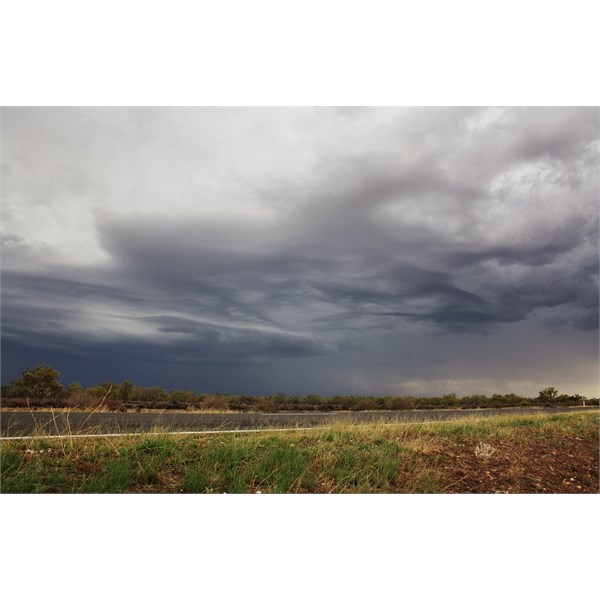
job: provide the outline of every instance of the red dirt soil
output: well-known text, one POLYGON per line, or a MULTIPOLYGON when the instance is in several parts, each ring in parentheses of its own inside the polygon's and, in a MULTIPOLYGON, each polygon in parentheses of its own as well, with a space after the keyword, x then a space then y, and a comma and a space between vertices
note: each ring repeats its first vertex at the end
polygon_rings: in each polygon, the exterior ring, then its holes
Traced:
POLYGON ((574 437, 515 441, 511 439, 494 440, 490 445, 496 450, 489 459, 477 457, 472 443, 458 442, 444 446, 436 461, 436 467, 448 473, 443 493, 599 493, 599 437, 591 440, 574 437))

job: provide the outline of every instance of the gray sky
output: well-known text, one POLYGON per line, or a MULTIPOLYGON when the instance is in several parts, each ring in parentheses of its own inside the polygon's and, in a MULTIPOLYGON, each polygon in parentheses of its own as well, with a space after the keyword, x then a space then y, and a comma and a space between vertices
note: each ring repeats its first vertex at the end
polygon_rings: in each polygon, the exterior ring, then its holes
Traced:
POLYGON ((58 367, 64 383, 78 379, 85 384, 129 378, 139 384, 236 393, 411 394, 516 392, 532 395, 549 384, 569 393, 598 394, 598 272, 599 112, 594 108, 457 109, 319 108, 170 109, 166 108, 22 108, 2 110, 2 383, 41 361, 58 367))

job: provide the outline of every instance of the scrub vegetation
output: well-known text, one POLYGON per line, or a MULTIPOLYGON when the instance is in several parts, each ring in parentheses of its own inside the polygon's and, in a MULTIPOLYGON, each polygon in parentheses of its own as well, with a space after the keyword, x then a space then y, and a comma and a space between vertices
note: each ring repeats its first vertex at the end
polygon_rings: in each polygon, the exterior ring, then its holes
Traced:
POLYGON ((161 432, 133 436, 13 440, 1 442, 1 493, 443 493, 598 493, 599 415, 594 410, 568 414, 511 416, 420 424, 375 424, 363 425, 343 423, 305 431, 169 435, 161 432))
POLYGON ((21 377, 2 388, 2 408, 59 408, 83 410, 95 409, 121 411, 165 410, 257 412, 308 412, 431 409, 523 407, 532 406, 560 407, 569 406, 598 406, 599 398, 586 398, 577 394, 571 395, 561 394, 553 387, 544 388, 534 399, 514 394, 474 395, 459 397, 454 392, 436 397, 388 396, 342 396, 324 397, 317 395, 289 396, 282 393, 264 396, 238 395, 224 393, 211 394, 179 389, 168 391, 156 386, 141 387, 128 380, 118 383, 111 381, 85 388, 77 381, 64 386, 60 383, 58 371, 47 365, 39 365, 32 370, 26 369, 21 377))

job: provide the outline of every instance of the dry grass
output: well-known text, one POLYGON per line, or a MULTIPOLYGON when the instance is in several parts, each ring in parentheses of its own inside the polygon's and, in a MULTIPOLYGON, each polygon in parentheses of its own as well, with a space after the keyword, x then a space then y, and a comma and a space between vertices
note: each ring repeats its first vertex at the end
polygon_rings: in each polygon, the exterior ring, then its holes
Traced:
POLYGON ((465 491, 597 491, 598 412, 583 412, 578 414, 511 416, 432 423, 402 424, 373 423, 368 425, 342 422, 307 431, 173 435, 158 431, 138 436, 51 439, 38 437, 29 440, 7 441, 1 443, 1 489, 4 493, 33 492, 156 492, 255 493, 445 493, 465 491), (489 457, 478 457, 475 450, 485 444, 495 448, 489 457))

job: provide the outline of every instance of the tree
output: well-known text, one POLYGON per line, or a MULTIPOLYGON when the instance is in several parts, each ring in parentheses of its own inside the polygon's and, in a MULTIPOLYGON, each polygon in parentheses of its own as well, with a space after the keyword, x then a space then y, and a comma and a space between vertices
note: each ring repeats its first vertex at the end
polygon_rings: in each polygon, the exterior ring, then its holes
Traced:
POLYGON ((73 396, 77 394, 81 394, 83 391, 83 387, 79 381, 75 381, 68 384, 67 389, 70 396, 73 396))
POLYGON ((130 380, 126 380, 122 382, 119 388, 121 399, 125 402, 129 402, 134 388, 134 384, 130 380))
POLYGON ((45 364, 36 366, 33 370, 28 369, 24 370, 21 377, 13 384, 18 388, 27 396, 31 396, 37 399, 41 400, 61 394, 63 390, 63 385, 58 381, 59 372, 50 366, 45 364))
POLYGON ((197 394, 195 392, 186 390, 172 390, 169 397, 171 401, 175 402, 188 403, 192 403, 198 400, 197 394))
POLYGON ((158 401, 163 401, 167 399, 167 395, 166 391, 158 386, 153 386, 146 388, 146 395, 149 400, 158 401))
POLYGON ((538 395, 538 400, 545 401, 550 401, 555 399, 558 395, 558 391, 553 387, 549 387, 540 391, 538 395))

